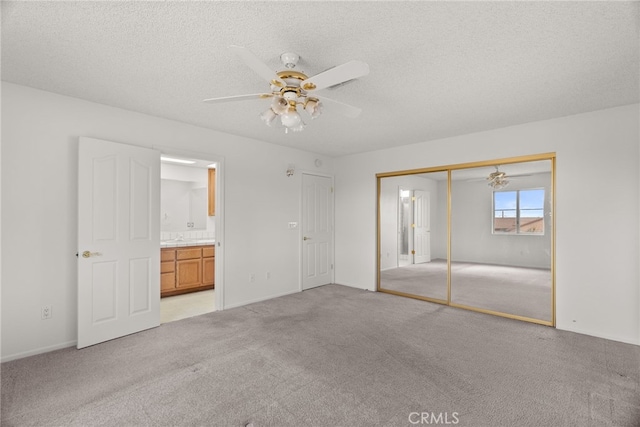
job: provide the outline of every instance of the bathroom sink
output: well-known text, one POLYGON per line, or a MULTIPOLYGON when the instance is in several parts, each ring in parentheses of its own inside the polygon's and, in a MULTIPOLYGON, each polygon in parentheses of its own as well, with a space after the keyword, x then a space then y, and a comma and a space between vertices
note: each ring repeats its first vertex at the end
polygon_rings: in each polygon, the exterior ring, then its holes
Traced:
POLYGON ((184 238, 180 239, 161 240, 161 245, 168 246, 179 246, 183 245, 187 246, 200 245, 208 245, 215 244, 215 239, 207 239, 203 238, 201 239, 184 238))

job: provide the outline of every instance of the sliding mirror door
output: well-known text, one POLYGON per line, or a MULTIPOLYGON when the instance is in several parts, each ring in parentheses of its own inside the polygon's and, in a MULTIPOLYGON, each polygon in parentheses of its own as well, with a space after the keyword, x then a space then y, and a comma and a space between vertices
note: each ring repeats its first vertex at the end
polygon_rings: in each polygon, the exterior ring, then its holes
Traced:
POLYGON ((554 193, 555 153, 548 153, 515 158, 378 174, 378 291, 385 292, 551 326, 555 325, 554 268, 554 193))
POLYGON ((552 322, 553 313, 552 288, 552 160, 534 161, 455 170, 451 171, 451 304, 505 314, 545 322, 552 322))
POLYGON ((379 269, 379 289, 406 296, 446 303, 448 298, 447 279, 447 171, 380 178, 379 183, 379 219, 380 223, 379 238, 380 246, 379 269))

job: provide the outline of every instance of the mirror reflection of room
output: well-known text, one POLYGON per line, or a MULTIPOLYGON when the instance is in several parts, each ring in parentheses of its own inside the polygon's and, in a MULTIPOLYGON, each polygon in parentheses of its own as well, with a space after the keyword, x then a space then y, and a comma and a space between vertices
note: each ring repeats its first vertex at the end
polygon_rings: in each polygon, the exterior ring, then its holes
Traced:
POLYGON ((551 160, 545 160, 458 170, 453 170, 451 174, 451 303, 547 321, 552 321, 552 294, 551 253, 552 237, 551 204, 552 197, 551 160), (492 176, 505 178, 496 182, 487 178, 492 176))
POLYGON ((423 173, 415 172, 388 174, 379 178, 379 290, 386 292, 549 325, 553 324, 553 198, 552 157, 529 156, 529 161, 510 160, 502 164, 481 163, 446 167, 451 173, 450 187, 447 170, 423 173))
POLYGON ((447 217, 447 172, 432 172, 418 175, 410 175, 385 178, 381 180, 380 195, 380 218, 381 222, 380 237, 381 246, 380 273, 380 288, 403 294, 408 294, 439 301, 447 301, 447 217))

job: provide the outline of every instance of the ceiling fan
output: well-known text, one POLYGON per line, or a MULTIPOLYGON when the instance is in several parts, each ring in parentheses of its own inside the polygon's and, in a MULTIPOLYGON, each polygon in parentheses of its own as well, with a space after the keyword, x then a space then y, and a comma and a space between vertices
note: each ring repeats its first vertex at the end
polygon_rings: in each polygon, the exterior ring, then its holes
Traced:
POLYGON ((495 166, 496 171, 489 174, 489 176, 485 179, 489 181, 487 184, 497 190, 504 188, 509 185, 509 180, 507 180, 507 173, 499 171, 499 166, 495 166))
POLYGON ((277 117, 287 133, 302 131, 305 125, 298 110, 299 105, 313 119, 317 118, 322 112, 323 104, 329 105, 331 109, 348 117, 355 118, 360 114, 362 109, 321 96, 317 96, 315 92, 367 75, 369 71, 369 67, 365 62, 353 60, 310 77, 299 71, 294 70, 300 57, 296 54, 288 52, 281 55, 280 59, 286 69, 276 73, 249 50, 239 46, 230 46, 231 50, 235 52, 247 65, 270 84, 269 92, 263 93, 204 99, 205 103, 218 103, 243 100, 272 98, 271 106, 259 116, 268 126, 272 126, 277 117))

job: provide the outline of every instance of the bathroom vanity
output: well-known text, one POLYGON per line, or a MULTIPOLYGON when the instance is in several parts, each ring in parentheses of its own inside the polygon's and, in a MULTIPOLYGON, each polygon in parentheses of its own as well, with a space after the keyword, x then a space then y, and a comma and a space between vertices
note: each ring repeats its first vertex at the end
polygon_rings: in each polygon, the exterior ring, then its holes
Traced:
POLYGON ((207 244, 196 243, 191 244, 187 243, 177 246, 167 246, 161 248, 161 297, 176 295, 185 293, 210 289, 214 289, 215 263, 215 247, 213 243, 207 244))

